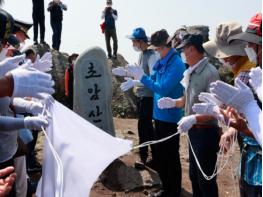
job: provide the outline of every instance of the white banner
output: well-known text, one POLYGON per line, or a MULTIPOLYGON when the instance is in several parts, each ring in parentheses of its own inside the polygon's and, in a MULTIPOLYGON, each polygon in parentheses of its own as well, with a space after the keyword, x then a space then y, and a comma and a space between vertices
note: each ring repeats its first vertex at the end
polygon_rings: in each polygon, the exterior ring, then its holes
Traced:
POLYGON ((92 186, 99 176, 108 165, 117 158, 129 152, 132 148, 132 142, 127 140, 112 137, 105 132, 90 123, 58 102, 55 102, 51 110, 52 120, 47 130, 47 134, 58 155, 54 155, 52 152, 52 147, 50 147, 47 140, 45 141, 43 157, 43 164, 42 177, 38 185, 37 192, 37 197, 71 197, 75 196, 80 197, 88 197, 92 186))

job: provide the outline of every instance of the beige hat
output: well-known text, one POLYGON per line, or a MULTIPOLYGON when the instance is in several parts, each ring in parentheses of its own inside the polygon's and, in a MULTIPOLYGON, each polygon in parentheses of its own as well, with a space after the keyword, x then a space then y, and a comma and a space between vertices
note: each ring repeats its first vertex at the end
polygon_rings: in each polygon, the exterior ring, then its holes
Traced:
POLYGON ((216 38, 203 44, 203 46, 206 52, 212 56, 220 59, 228 57, 237 55, 238 56, 246 56, 245 49, 244 51, 245 45, 245 43, 237 40, 230 43, 227 42, 227 41, 229 37, 237 34, 242 33, 242 27, 239 23, 235 22, 225 22, 227 23, 222 23, 217 26, 216 31, 216 38))

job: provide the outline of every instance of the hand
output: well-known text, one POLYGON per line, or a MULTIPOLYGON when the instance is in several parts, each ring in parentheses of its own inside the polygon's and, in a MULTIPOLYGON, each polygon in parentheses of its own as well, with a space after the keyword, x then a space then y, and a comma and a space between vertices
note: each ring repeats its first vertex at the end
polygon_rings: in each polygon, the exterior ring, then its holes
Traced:
POLYGON ((29 96, 37 98, 44 98, 39 94, 41 93, 45 93, 52 94, 55 92, 53 88, 54 82, 50 74, 43 73, 39 71, 32 69, 26 69, 18 68, 13 70, 8 74, 12 75, 14 84, 14 88, 13 92, 12 97, 29 97, 29 96))
POLYGON ((26 107, 26 112, 31 114, 35 116, 42 114, 44 107, 42 103, 41 102, 29 101, 28 102, 28 103, 26 107))
POLYGON ((43 116, 39 116, 35 117, 28 117, 24 118, 24 125, 26 129, 35 130, 41 130, 43 126, 44 128, 48 126, 48 122, 46 118, 43 116))
POLYGON ((201 92, 198 97, 201 102, 207 103, 220 106, 222 105, 222 102, 217 99, 213 94, 205 92, 201 92))
POLYGON ((14 167, 7 167, 3 169, 0 169, 0 197, 2 197, 7 196, 10 192, 15 181, 16 177, 16 173, 14 173, 14 167), (7 178, 3 178, 1 177, 6 177, 7 175, 7 178))
POLYGON ((119 67, 112 69, 112 72, 114 75, 123 77, 127 76, 127 71, 122 67, 119 67))
POLYGON ((237 133, 237 130, 236 130, 232 128, 229 129, 221 135, 220 142, 219 141, 219 146, 223 149, 224 153, 227 153, 230 148, 234 142, 235 137, 237 133))
POLYGON ((49 53, 45 53, 43 57, 41 59, 39 55, 37 55, 36 61, 32 64, 23 65, 20 67, 25 68, 32 67, 37 70, 43 72, 47 72, 51 71, 53 66, 52 61, 52 57, 51 53, 47 52, 49 53))
POLYGON ((218 120, 224 124, 225 124, 225 120, 223 115, 221 114, 220 109, 218 106, 210 103, 195 103, 193 107, 192 108, 194 112, 198 114, 209 115, 214 117, 218 120))
POLYGON ((25 59, 25 55, 21 55, 19 56, 18 56, 7 58, 0 62, 0 76, 3 76, 8 72, 14 69, 19 67, 21 63, 23 63, 25 59))
POLYGON ((134 80, 130 78, 127 77, 123 78, 127 81, 125 82, 123 82, 120 87, 122 91, 126 91, 129 90, 129 89, 134 87, 135 85, 141 83, 137 80, 134 80))
POLYGON ((249 81, 250 84, 260 100, 261 102, 262 100, 262 72, 261 68, 257 67, 256 68, 252 68, 249 74, 249 75, 251 79, 249 81))
POLYGON ((158 100, 158 108, 162 109, 166 109, 175 108, 176 106, 176 99, 174 99, 167 97, 165 97, 158 100))
POLYGON ((226 121, 227 122, 229 122, 229 126, 234 128, 238 131, 241 131, 247 133, 248 130, 249 132, 249 129, 245 118, 240 115, 234 108, 229 107, 225 110, 221 109, 221 113, 226 121))
POLYGON ((254 101, 254 97, 252 92, 250 88, 244 84, 241 80, 237 78, 235 81, 236 87, 232 86, 221 81, 219 81, 212 83, 210 89, 211 93, 215 94, 215 97, 226 105, 234 108, 240 112, 242 113, 244 112, 246 107, 249 103, 254 101))
POLYGON ((196 124, 197 121, 195 115, 191 115, 189 116, 183 117, 178 123, 178 131, 181 133, 186 133, 192 128, 194 124, 196 124))
POLYGON ((126 65, 126 69, 129 75, 130 76, 134 77, 135 80, 139 80, 139 82, 144 75, 145 74, 143 70, 140 66, 128 65, 127 67, 126 65))

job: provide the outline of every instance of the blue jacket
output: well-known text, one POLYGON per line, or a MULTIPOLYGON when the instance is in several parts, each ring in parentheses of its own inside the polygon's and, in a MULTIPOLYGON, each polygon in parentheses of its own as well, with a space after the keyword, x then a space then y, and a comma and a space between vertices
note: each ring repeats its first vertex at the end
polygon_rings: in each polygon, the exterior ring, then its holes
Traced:
POLYGON ((154 98, 153 117, 154 119, 166 122, 172 123, 176 123, 182 118, 183 114, 182 109, 175 108, 171 109, 159 109, 157 105, 159 99, 164 97, 168 97, 176 99, 182 97, 184 89, 180 82, 182 80, 185 69, 185 65, 175 50, 176 49, 171 49, 167 55, 163 58, 157 61, 153 68, 155 72, 154 74, 150 76, 144 75, 141 80, 141 81, 147 88, 151 89, 154 93, 154 98))

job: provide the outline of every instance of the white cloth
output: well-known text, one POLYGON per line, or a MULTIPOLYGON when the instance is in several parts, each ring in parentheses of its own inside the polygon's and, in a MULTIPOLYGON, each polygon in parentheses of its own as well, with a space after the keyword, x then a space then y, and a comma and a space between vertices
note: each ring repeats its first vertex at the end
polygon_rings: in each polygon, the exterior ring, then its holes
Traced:
POLYGON ((192 73, 201 63, 207 59, 208 58, 204 58, 202 59, 194 65, 189 67, 187 70, 185 70, 183 74, 184 76, 180 83, 181 83, 184 88, 187 89, 189 85, 190 77, 192 73))
POLYGON ((132 143, 131 141, 115 138, 93 125, 70 110, 58 102, 55 103, 51 112, 53 118, 47 131, 48 136, 51 141, 63 164, 63 182, 62 193, 60 193, 62 175, 55 161, 54 157, 51 153, 47 140, 45 143, 44 148, 44 156, 42 177, 38 185, 37 192, 37 197, 70 197, 74 196, 81 197, 85 197, 89 196, 90 190, 94 183, 105 168, 114 160, 120 156, 125 154, 132 149, 132 143))

